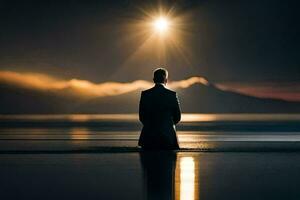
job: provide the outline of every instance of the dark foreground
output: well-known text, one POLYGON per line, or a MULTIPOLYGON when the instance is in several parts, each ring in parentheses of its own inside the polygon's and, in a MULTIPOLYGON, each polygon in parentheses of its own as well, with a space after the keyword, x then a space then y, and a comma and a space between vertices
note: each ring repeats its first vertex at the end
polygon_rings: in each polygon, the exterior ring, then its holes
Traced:
POLYGON ((112 153, 103 152, 99 153, 72 153, 32 154, 24 153, 0 154, 0 191, 1 199, 133 199, 181 199, 185 200, 198 199, 244 199, 273 199, 299 199, 300 193, 298 184, 300 179, 300 152, 176 152, 152 152, 148 153, 138 152, 118 152, 112 153))

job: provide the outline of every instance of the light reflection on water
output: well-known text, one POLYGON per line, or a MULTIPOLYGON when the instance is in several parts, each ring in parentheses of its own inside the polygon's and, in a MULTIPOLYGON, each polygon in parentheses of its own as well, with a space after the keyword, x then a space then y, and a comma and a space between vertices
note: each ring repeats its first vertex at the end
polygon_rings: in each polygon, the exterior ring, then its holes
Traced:
POLYGON ((90 139, 91 135, 91 133, 89 129, 85 128, 72 128, 70 131, 70 135, 71 139, 78 140, 86 140, 90 139))
POLYGON ((198 182, 195 181, 199 179, 198 178, 199 174, 197 172, 199 171, 197 170, 195 161, 193 157, 179 157, 179 159, 178 163, 176 167, 175 176, 175 199, 178 200, 197 200, 199 199, 198 186, 198 182))
MULTIPOLYGON (((0 121, 7 120, 22 120, 31 121, 29 120, 36 121, 57 121, 78 122, 101 121, 130 121, 135 122, 133 121, 138 121, 138 114, 50 114, 36 115, 38 114, 30 115, 26 115, 22 114, 20 115, 0 115, 0 121)), ((223 121, 288 121, 292 120, 293 121, 300 121, 300 114, 210 114, 188 113, 182 113, 182 122, 200 122, 223 121)))
MULTIPOLYGON (((30 142, 35 140, 35 144, 42 143, 47 144, 59 142, 68 142, 76 144, 84 144, 88 146, 92 143, 97 143, 97 146, 109 146, 136 147, 142 126, 136 114, 100 114, 96 115, 84 114, 72 115, 0 115, 0 142, 16 140, 14 141, 30 142)), ((300 114, 190 114, 186 113, 182 115, 182 121, 176 126, 179 143, 181 148, 208 148, 206 144, 212 144, 212 142, 300 142, 300 114)))
POLYGON ((186 113, 182 115, 182 122, 203 122, 224 121, 299 121, 300 119, 300 114, 246 114, 248 113, 242 114, 202 114, 190 113, 186 113))
POLYGON ((140 157, 141 165, 143 170, 143 174, 144 188, 143 187, 144 194, 147 200, 165 199, 182 200, 199 200, 199 160, 193 156, 188 154, 175 153, 171 151, 148 151, 150 152, 145 151, 140 153, 140 157))

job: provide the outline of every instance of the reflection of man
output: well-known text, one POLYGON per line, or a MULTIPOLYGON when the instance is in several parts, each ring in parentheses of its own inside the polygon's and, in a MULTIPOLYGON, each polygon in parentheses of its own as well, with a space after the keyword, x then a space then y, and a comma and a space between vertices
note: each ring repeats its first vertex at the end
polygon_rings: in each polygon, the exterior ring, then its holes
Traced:
POLYGON ((172 151, 141 151, 140 154, 140 159, 142 166, 143 177, 144 185, 143 183, 144 189, 144 194, 147 200, 175 200, 175 177, 176 157, 176 153, 172 151))
POLYGON ((176 92, 170 90, 165 88, 168 78, 168 74, 167 69, 159 68, 154 71, 154 76, 153 80, 156 85, 152 88, 142 92, 140 101, 139 110, 139 118, 143 125, 143 128, 139 140, 139 146, 145 149, 178 149, 179 147, 176 134, 175 125, 179 122, 181 118, 181 114, 178 100, 176 92))

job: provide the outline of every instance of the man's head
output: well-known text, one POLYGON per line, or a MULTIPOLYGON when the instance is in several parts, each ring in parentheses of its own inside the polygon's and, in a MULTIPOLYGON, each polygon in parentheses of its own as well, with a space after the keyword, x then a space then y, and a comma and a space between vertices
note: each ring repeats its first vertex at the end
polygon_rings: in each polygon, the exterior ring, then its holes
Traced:
POLYGON ((154 83, 157 83, 155 84, 159 83, 166 84, 168 80, 168 71, 166 69, 162 68, 159 68, 155 69, 155 70, 153 74, 153 79, 154 83))

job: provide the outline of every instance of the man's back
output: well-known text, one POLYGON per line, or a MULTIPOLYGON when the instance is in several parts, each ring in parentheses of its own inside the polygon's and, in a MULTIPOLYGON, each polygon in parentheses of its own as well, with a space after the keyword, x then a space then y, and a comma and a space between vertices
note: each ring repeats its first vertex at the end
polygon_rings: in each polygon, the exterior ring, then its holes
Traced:
POLYGON ((140 120, 143 124, 143 129, 139 141, 139 145, 144 148, 157 149, 179 149, 176 133, 175 126, 180 120, 181 116, 179 104, 176 92, 167 89, 161 84, 157 84, 152 88, 142 92, 141 99, 140 98, 139 116, 140 120))

